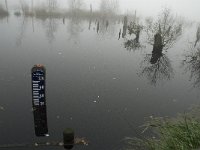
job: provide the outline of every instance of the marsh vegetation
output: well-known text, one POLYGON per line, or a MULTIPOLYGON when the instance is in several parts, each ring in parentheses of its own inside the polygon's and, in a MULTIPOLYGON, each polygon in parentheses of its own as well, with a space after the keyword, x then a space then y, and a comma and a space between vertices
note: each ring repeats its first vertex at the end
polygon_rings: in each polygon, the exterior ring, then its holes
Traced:
POLYGON ((172 118, 166 117, 158 117, 150 116, 147 122, 143 126, 144 129, 142 134, 148 130, 151 130, 151 136, 142 138, 141 139, 137 138, 128 138, 128 137, 125 139, 127 143, 130 147, 126 149, 133 150, 137 150, 135 149, 141 150, 145 149, 152 150, 171 150, 169 149, 183 150, 196 149, 200 148, 200 120, 199 116, 200 108, 199 106, 193 106, 193 107, 189 112, 182 114, 178 114, 177 117, 172 118))

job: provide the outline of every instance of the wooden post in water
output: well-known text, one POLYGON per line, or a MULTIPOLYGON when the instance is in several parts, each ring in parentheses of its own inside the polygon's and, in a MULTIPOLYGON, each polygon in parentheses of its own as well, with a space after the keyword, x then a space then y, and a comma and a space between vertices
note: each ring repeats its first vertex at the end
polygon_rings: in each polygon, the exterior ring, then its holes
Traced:
POLYGON ((67 149, 72 149, 74 144, 74 130, 71 128, 66 128, 63 132, 63 138, 64 148, 67 149))

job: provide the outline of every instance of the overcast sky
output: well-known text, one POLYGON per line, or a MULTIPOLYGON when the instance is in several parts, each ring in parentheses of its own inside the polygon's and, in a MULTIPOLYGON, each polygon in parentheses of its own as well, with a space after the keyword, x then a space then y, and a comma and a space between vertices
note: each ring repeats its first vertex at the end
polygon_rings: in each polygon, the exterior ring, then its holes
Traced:
MULTIPOLYGON (((155 15, 159 12, 160 12, 163 7, 168 7, 172 9, 174 13, 185 16, 187 18, 194 19, 198 21, 200 21, 200 0, 118 0, 120 4, 120 11, 123 13, 127 13, 125 12, 130 11, 134 12, 134 10, 137 10, 137 13, 141 15, 155 15)), ((96 8, 97 9, 99 5, 101 0, 81 0, 85 3, 85 7, 88 8, 89 8, 90 3, 93 4, 93 8, 95 9, 96 8)), ((9 9, 14 8, 15 5, 21 1, 22 0, 7 0, 10 7, 11 8, 9 9)), ((67 4, 69 0, 57 0, 60 4, 61 7, 67 7, 67 4)), ((34 2, 35 4, 42 3, 46 2, 48 0, 34 0, 34 2)), ((31 0, 23 0, 29 3, 30 3, 31 0)), ((3 5, 4 3, 4 1, 6 0, 0 0, 3 5)))

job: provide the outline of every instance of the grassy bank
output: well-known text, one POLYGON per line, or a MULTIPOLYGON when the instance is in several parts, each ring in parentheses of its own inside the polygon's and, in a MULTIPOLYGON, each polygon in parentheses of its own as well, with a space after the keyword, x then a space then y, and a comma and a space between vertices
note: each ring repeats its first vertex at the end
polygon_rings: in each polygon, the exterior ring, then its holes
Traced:
POLYGON ((148 122, 144 125, 145 127, 144 132, 150 129, 152 132, 152 136, 147 138, 145 137, 140 139, 138 138, 126 138, 126 141, 128 145, 127 149, 132 150, 136 149, 159 150, 192 150, 200 148, 200 120, 199 116, 200 108, 199 106, 195 106, 191 111, 187 113, 177 115, 177 117, 173 118, 169 118, 153 117, 151 116, 148 122))

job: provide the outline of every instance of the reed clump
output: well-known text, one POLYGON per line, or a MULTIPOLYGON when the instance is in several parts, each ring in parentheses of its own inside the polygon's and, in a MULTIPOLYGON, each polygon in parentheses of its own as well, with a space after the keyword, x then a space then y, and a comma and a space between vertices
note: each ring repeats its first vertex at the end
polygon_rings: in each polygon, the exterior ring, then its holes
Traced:
POLYGON ((148 122, 144 125, 145 127, 145 131, 151 128, 151 130, 153 134, 151 137, 137 138, 126 138, 126 142, 128 143, 128 149, 137 150, 135 149, 162 150, 192 150, 200 148, 200 122, 199 113, 200 108, 199 105, 197 111, 192 110, 190 113, 179 114, 178 116, 174 118, 170 118, 154 117, 151 116, 148 122), (196 112, 198 112, 198 116, 197 114, 196 112))

